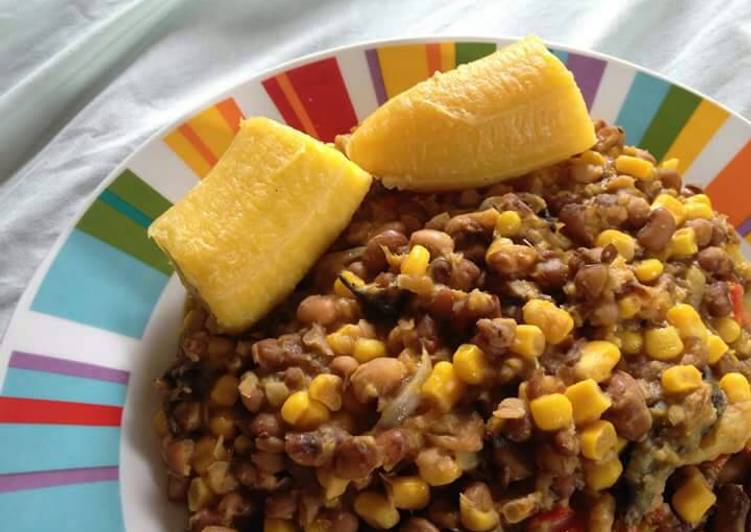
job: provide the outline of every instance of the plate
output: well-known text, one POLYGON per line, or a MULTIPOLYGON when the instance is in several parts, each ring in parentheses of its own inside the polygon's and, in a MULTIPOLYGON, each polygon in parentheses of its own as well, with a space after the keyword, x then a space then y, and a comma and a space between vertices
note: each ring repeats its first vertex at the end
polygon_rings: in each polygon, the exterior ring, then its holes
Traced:
MULTIPOLYGON (((255 77, 223 93, 203 108, 153 137, 104 180, 77 221, 63 233, 28 285, 0 346, 0 512, 5 530, 98 531, 181 529, 184 523, 180 508, 166 503, 164 479, 150 422, 158 400, 151 384, 174 356, 185 292, 167 260, 146 236, 147 226, 209 171, 228 146, 243 116, 264 115, 279 120, 327 142, 353 127, 380 104, 437 70, 444 71, 491 53, 510 39, 451 38, 371 42, 311 55, 255 77)), ((727 214, 742 235, 751 241, 751 183, 743 179, 751 167, 751 124, 714 101, 644 69, 604 55, 553 45, 550 49, 573 71, 592 115, 625 126, 628 142, 650 150, 659 159, 678 157, 686 181, 705 186, 717 209, 727 214)))

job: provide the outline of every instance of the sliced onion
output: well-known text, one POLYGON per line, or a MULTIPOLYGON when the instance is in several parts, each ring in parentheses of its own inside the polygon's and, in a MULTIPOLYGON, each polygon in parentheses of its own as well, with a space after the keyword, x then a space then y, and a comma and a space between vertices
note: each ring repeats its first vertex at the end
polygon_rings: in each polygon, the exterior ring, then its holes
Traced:
POLYGON ((377 424, 378 427, 385 428, 390 428, 398 425, 408 417, 416 410, 420 403, 422 386, 429 376, 432 369, 432 365, 430 357, 427 351, 423 347, 421 360, 414 374, 410 380, 403 384, 401 389, 394 399, 385 403, 381 411, 381 416, 377 424))

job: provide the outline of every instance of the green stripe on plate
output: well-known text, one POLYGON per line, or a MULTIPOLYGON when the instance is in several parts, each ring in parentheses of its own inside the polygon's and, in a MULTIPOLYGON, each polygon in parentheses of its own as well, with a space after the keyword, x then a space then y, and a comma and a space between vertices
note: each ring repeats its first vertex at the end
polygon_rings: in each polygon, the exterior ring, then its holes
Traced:
POLYGON ((142 180, 134 173, 130 170, 126 169, 107 189, 120 198, 146 215, 152 220, 156 218, 169 208, 172 204, 142 180))
POLYGON ((148 239, 146 231, 144 227, 101 200, 97 199, 78 222, 77 228, 100 240, 109 244, 157 270, 169 276, 173 271, 166 257, 153 242, 148 239))
POLYGON ((701 101, 700 97, 676 86, 671 86, 662 103, 641 140, 639 146, 651 152, 657 161, 661 160, 701 101))
POLYGON ((496 51, 497 47, 495 43, 456 43, 455 48, 455 61, 457 66, 461 64, 467 63, 488 55, 496 51))

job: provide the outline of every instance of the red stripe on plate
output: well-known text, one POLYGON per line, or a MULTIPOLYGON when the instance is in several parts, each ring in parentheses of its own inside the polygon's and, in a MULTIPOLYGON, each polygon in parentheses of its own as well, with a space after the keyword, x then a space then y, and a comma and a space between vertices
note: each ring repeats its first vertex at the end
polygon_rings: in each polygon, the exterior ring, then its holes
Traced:
POLYGON ((286 74, 310 119, 320 140, 333 142, 335 135, 349 132, 357 123, 357 118, 337 62, 335 58, 329 58, 290 70, 286 74))
POLYGON ((8 397, 0 397, 0 423, 55 424, 101 426, 120 426, 123 408, 119 407, 72 402, 8 397))
POLYGON ((272 77, 265 80, 262 83, 267 93, 279 111, 287 125, 288 125, 303 132, 304 129, 302 124, 295 112, 292 106, 286 97, 276 78, 272 77))
POLYGON ((186 138, 201 156, 212 168, 216 163, 217 159, 208 147, 204 143, 189 124, 185 123, 178 127, 178 131, 186 138))

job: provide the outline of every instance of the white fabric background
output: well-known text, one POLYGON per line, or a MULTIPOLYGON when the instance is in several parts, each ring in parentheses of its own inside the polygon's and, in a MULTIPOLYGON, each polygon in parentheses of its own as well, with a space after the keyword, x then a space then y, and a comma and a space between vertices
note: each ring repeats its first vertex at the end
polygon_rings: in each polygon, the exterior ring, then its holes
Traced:
POLYGON ((348 43, 372 39, 426 35, 520 36, 532 32, 549 41, 601 51, 645 66, 713 97, 746 117, 751 117, 751 0, 645 0, 619 1, 441 0, 0 0, 0 257, 0 332, 4 331, 12 311, 26 283, 61 231, 70 223, 97 184, 132 151, 161 127, 201 104, 216 93, 260 71, 304 54, 348 43))

